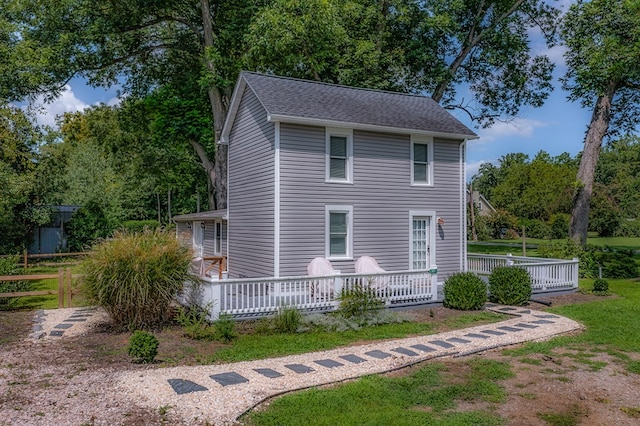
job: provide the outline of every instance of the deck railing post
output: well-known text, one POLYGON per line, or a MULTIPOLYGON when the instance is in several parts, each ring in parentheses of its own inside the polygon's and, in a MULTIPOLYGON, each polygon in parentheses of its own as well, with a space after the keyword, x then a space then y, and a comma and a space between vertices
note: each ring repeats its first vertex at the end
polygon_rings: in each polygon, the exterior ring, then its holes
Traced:
POLYGON ((211 283, 213 284, 206 285, 203 292, 203 301, 207 301, 211 303, 210 314, 212 321, 218 320, 221 312, 221 307, 222 303, 221 296, 221 285, 216 283, 211 283))

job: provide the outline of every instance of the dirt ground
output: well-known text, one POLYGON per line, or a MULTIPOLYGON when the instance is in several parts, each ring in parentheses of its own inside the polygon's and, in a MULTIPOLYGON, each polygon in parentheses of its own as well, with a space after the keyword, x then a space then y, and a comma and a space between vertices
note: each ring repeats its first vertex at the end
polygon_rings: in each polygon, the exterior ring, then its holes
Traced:
MULTIPOLYGON (((114 371, 144 369, 149 367, 132 364, 126 350, 129 334, 115 333, 105 324, 81 336, 65 338, 55 342, 35 344, 25 339, 31 331, 33 311, 0 312, 0 388, 7 390, 0 393, 0 424, 51 424, 46 419, 63 419, 65 410, 80 410, 70 424, 115 424, 132 425, 181 424, 164 410, 151 411, 138 406, 124 396, 115 398, 100 398, 101 389, 110 386, 110 377, 114 371), (65 401, 60 402, 60 395, 66 395, 65 401), (49 412, 58 413, 52 418, 49 412)), ((510 363, 516 376, 501 382, 509 396, 504 404, 473 404, 461 401, 456 410, 489 409, 507 420, 509 425, 640 425, 640 375, 626 372, 614 356, 597 347, 560 348, 549 355, 510 356, 498 350, 476 355, 510 363)), ((162 366, 194 365, 206 362, 208 356, 224 344, 217 342, 202 342, 185 339, 177 327, 168 328, 156 334, 162 343, 158 357, 162 366)), ((439 307, 410 311, 420 321, 435 321, 460 314, 460 312, 439 307)), ((552 298, 553 306, 590 301, 600 297, 576 293, 552 298)), ((463 373, 469 358, 443 360, 452 379, 463 373)), ((532 304, 531 308, 543 310, 545 305, 532 304)))

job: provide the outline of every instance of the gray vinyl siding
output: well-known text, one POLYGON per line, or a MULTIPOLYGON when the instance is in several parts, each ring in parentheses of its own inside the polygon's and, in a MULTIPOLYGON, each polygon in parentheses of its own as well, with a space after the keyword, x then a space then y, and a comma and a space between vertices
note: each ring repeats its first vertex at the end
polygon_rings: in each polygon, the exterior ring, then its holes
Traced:
POLYGON ((229 241, 228 268, 230 278, 273 276, 274 269, 274 125, 267 122, 266 112, 251 91, 247 89, 243 96, 229 137, 228 188, 228 231, 231 237, 229 241))
POLYGON ((410 210, 435 211, 437 216, 443 217, 446 223, 436 233, 436 260, 440 277, 461 270, 460 257, 461 230, 460 225, 460 176, 459 141, 434 140, 434 187, 411 186, 410 136, 354 131, 353 151, 354 183, 325 183, 325 128, 282 124, 280 149, 281 204, 280 272, 282 276, 306 274, 307 263, 316 256, 325 256, 325 205, 353 205, 353 260, 331 261, 335 268, 344 272, 353 272, 355 260, 364 255, 375 257, 383 268, 390 271, 409 269, 410 210))

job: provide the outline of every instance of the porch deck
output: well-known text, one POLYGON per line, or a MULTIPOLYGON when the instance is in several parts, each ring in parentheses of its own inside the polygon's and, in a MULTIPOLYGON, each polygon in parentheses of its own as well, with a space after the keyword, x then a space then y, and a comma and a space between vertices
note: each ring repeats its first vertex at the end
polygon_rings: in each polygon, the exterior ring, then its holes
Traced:
MULTIPOLYGON (((342 274, 327 276, 308 276, 269 278, 235 279, 217 279, 217 277, 203 277, 204 283, 198 290, 187 295, 190 302, 209 307, 212 319, 218 318, 221 313, 229 314, 235 318, 256 318, 275 314, 282 306, 289 306, 306 312, 327 312, 337 310, 339 306, 339 297, 342 291, 366 287, 371 288, 377 297, 383 300, 386 306, 404 306, 442 302, 442 297, 439 289, 437 269, 417 271, 400 271, 370 274, 342 274)), ((467 270, 482 276, 488 276, 493 268, 500 266, 514 266, 521 267, 528 271, 531 277, 531 285, 534 294, 573 290, 578 287, 578 259, 566 260, 487 255, 469 254, 467 270)), ((442 283, 446 277, 440 277, 440 288, 442 283)))

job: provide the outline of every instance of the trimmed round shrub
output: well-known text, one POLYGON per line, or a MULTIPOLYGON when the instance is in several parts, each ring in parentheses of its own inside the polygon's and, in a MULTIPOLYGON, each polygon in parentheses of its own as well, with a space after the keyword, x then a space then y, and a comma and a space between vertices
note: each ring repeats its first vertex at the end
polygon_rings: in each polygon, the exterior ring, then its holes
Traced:
POLYGON ((169 319, 171 313, 169 306, 187 283, 199 283, 199 278, 190 268, 192 254, 190 249, 180 244, 175 236, 160 230, 146 230, 141 233, 116 233, 114 237, 94 247, 94 251, 85 260, 82 265, 84 275, 83 284, 86 295, 96 304, 104 308, 116 326, 130 330, 148 330, 156 328, 169 319))
POLYGON ((477 310, 482 308, 487 299, 487 288, 485 282, 475 274, 471 272, 462 272, 451 275, 445 282, 443 290, 444 294, 443 305, 448 308, 463 310, 477 310))
POLYGON ((490 300, 495 303, 506 305, 522 306, 527 304, 532 294, 529 272, 521 268, 504 266, 494 268, 489 277, 489 286, 490 300))
POLYGON ((592 292, 595 294, 600 294, 605 295, 609 293, 609 285, 607 280, 599 278, 595 280, 593 284, 593 288, 592 292))
POLYGON ((152 363, 158 353, 159 341, 154 335, 143 331, 135 331, 129 340, 128 353, 131 356, 134 363, 152 363))

